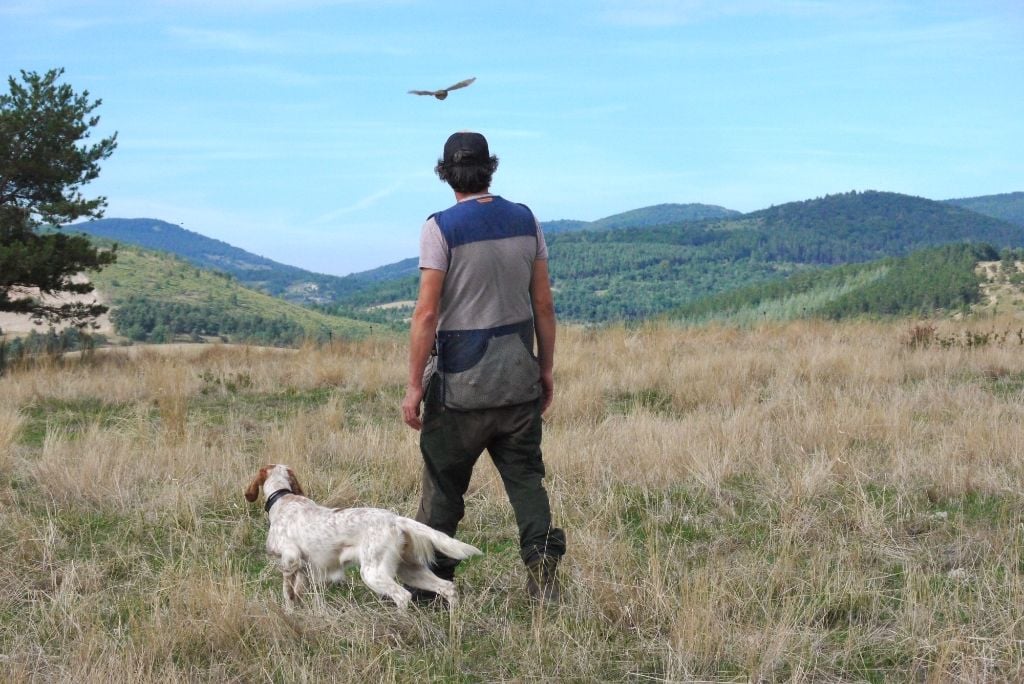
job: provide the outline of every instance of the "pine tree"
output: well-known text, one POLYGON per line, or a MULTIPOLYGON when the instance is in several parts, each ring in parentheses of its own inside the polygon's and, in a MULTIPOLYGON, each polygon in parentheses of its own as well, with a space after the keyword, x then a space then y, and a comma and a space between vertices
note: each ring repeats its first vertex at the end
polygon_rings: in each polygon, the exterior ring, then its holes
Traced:
POLYGON ((92 113, 101 105, 101 99, 90 102, 88 90, 78 94, 69 85, 57 83, 64 69, 54 69, 43 74, 21 71, 21 83, 13 77, 8 78, 10 92, 0 96, 0 311, 29 313, 39 320, 65 321, 82 326, 107 309, 98 303, 48 304, 26 293, 26 288, 37 288, 44 294, 63 292, 86 294, 93 291, 92 284, 74 282, 74 276, 82 271, 99 269, 115 260, 116 250, 99 250, 84 236, 63 234, 58 227, 81 217, 99 218, 106 203, 105 197, 86 199, 81 188, 99 176, 99 162, 109 157, 116 147, 116 133, 90 146, 84 142, 100 119, 92 113))

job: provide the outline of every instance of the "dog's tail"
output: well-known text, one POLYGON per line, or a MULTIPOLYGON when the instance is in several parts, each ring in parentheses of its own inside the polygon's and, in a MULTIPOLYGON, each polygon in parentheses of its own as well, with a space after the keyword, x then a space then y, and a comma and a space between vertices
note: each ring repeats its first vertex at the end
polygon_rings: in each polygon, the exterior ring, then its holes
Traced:
POLYGON ((483 553, 474 546, 458 540, 432 528, 409 518, 399 517, 397 522, 398 526, 406 535, 410 542, 407 552, 417 563, 428 564, 433 562, 437 551, 450 558, 460 560, 483 553))

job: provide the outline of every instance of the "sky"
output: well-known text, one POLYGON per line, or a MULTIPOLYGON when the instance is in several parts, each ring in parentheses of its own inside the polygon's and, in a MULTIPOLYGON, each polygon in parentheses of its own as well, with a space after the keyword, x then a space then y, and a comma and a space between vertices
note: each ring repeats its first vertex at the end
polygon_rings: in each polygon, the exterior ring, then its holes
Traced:
POLYGON ((491 191, 531 207, 539 220, 592 220, 652 204, 700 202, 745 211, 852 190, 885 190, 941 200, 1024 190, 1024 0, 582 0, 455 3, 434 0, 0 0, 0 72, 5 76, 64 68, 63 82, 102 101, 94 139, 117 131, 119 145, 85 195, 107 197, 106 217, 161 219, 277 261, 340 276, 416 256, 421 225, 427 216, 454 203, 452 192, 432 172, 445 140, 454 130, 480 130, 501 162, 491 191), (442 101, 408 94, 409 89, 439 89, 471 76, 478 80, 442 101))

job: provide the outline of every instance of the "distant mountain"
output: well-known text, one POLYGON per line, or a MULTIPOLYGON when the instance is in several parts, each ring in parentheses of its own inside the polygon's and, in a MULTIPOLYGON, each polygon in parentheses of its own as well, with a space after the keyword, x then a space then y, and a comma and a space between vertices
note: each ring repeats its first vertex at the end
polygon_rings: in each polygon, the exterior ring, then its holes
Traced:
MULTIPOLYGON (((998 247, 1024 247, 1024 228, 949 204, 895 193, 868 191, 841 194, 786 204, 738 216, 663 224, 648 227, 556 232, 548 236, 550 266, 557 310, 563 320, 602 321, 640 319, 654 316, 700 298, 752 284, 780 279, 809 269, 902 256, 927 247, 953 243, 982 242, 998 247)), ((382 281, 340 302, 354 306, 378 305, 415 297, 416 279, 413 272, 389 281, 382 281)))
MULTIPOLYGON (((953 202, 941 202, 893 193, 868 191, 840 194, 776 206, 746 214, 706 205, 660 205, 623 213, 594 222, 548 222, 546 231, 551 257, 550 267, 558 312, 562 320, 601 321, 642 319, 675 309, 691 301, 744 286, 777 280, 812 269, 903 256, 917 250, 943 244, 977 242, 999 248, 1024 246, 1024 227, 966 209, 953 202), (692 219, 700 210, 720 214, 710 218, 692 219), (673 215, 688 218, 665 221, 673 215)), ((390 306, 415 299, 419 282, 416 257, 341 278, 313 273, 266 259, 161 221, 108 219, 70 227, 129 244, 142 244, 176 253, 196 265, 232 274, 243 285, 341 315, 384 323, 403 320, 408 314, 407 308, 390 306)), ((1011 207, 1013 196, 995 196, 1000 207, 1011 207)))
POLYGON ((946 200, 947 203, 953 204, 984 215, 1009 222, 1019 226, 1024 226, 1024 192, 1008 193, 976 197, 946 200))
MULTIPOLYGON (((740 212, 717 206, 693 203, 689 204, 661 204, 620 213, 594 221, 585 221, 566 219, 541 222, 545 236, 576 231, 592 231, 633 228, 685 221, 694 221, 712 218, 724 218, 740 216, 740 212)), ((382 294, 371 287, 363 287, 364 283, 379 283, 402 279, 406 281, 400 288, 388 287, 389 294, 404 299, 415 297, 415 287, 409 284, 408 279, 418 275, 418 258, 414 257, 349 276, 351 278, 358 278, 361 286, 358 291, 340 298, 344 301, 363 305, 379 300, 382 294)))
POLYGON ((65 230, 85 233, 89 235, 122 243, 172 253, 198 267, 215 270, 232 275, 247 287, 302 304, 316 304, 330 302, 343 295, 350 295, 380 280, 392 276, 386 267, 361 275, 340 277, 316 273, 277 262, 251 253, 222 241, 204 236, 176 225, 155 219, 134 219, 110 218, 64 226, 65 230))
POLYGON ((418 274, 419 270, 419 257, 411 257, 397 262, 354 274, 348 277, 354 278, 358 278, 360 283, 378 283, 408 276, 418 274))
POLYGON ((574 220, 542 221, 542 227, 546 235, 555 233, 585 230, 598 230, 641 227, 680 222, 740 216, 740 212, 713 205, 692 203, 688 204, 661 204, 628 211, 591 222, 574 220))
POLYGON ((749 228, 763 233, 761 241, 770 250, 777 241, 783 254, 804 263, 836 264, 864 261, 885 256, 901 256, 922 247, 963 241, 984 242, 997 246, 1019 246, 1024 235, 1021 227, 946 203, 889 192, 866 191, 832 195, 817 199, 790 203, 746 214, 736 227, 749 228))

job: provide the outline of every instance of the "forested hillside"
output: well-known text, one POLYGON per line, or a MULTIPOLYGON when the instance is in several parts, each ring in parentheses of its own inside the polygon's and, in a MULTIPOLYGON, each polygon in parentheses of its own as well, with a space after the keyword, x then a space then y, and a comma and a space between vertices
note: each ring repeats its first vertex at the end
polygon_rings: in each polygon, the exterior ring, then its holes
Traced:
POLYGON ((969 241, 984 242, 999 247, 1024 245, 1024 229, 944 203, 891 193, 865 192, 844 194, 778 206, 745 215, 737 219, 716 220, 631 230, 574 233, 552 236, 550 244, 552 258, 551 269, 558 293, 556 302, 562 315, 577 320, 635 319, 650 316, 707 295, 786 276, 809 267, 863 262, 890 256, 902 256, 927 246, 969 241))
POLYGON ((308 339, 325 341, 333 337, 359 337, 371 331, 371 324, 317 312, 244 287, 230 275, 198 268, 170 255, 124 246, 119 249, 117 262, 92 277, 97 287, 105 296, 112 309, 111 316, 118 334, 137 341, 160 342, 187 339, 195 341, 211 338, 222 338, 227 341, 293 346, 308 339))
MULTIPOLYGON (((777 281, 752 285, 698 299, 668 312, 665 318, 692 323, 715 321, 748 324, 764 320, 788 320, 815 316, 836 319, 855 316, 926 315, 964 311, 981 299, 980 277, 974 269, 978 261, 999 259, 1001 255, 991 246, 984 244, 953 244, 919 250, 905 257, 890 257, 866 263, 814 269, 777 281)), ((1006 257, 1013 258, 1017 253, 1009 252, 1006 257)), ((1024 250, 1017 251, 1024 257, 1024 250)))
MULTIPOLYGON (((550 267, 558 311, 563 320, 593 322, 641 319, 674 310, 690 302, 756 283, 770 283, 817 267, 868 262, 889 257, 901 257, 928 246, 979 241, 997 248, 1024 246, 1024 227, 964 209, 956 204, 891 193, 870 191, 848 193, 781 205, 743 215, 707 205, 662 205, 625 213, 587 224, 587 230, 575 226, 546 232, 551 256, 550 267), (684 211, 727 214, 713 218, 663 221, 684 211), (629 228, 630 222, 657 222, 629 228)), ((345 278, 322 276, 262 259, 227 245, 161 222, 126 222, 113 219, 88 224, 94 231, 128 243, 143 236, 157 247, 183 254, 193 262, 233 274, 241 284, 318 307, 322 312, 381 323, 399 322, 408 316, 408 307, 380 308, 416 298, 418 275, 415 257, 345 278)), ((1000 207, 1012 206, 1011 198, 1002 197, 1000 207)))
MULTIPOLYGON (((682 222, 649 227, 557 232, 548 236, 551 275, 559 314, 564 320, 585 321, 637 320, 672 310, 692 301, 756 283, 767 283, 817 267, 861 263, 889 257, 901 257, 928 246, 979 241, 998 248, 1024 246, 1024 228, 949 204, 899 194, 869 191, 848 193, 786 204, 732 218, 682 222)), ((412 299, 416 294, 416 275, 408 275, 385 281, 347 298, 335 311, 351 313, 375 304, 412 299)), ((378 312, 382 319, 406 316, 408 311, 378 312)))
POLYGON ((947 200, 947 202, 978 213, 1012 223, 1019 226, 1024 226, 1024 192, 1015 192, 993 195, 947 200))
POLYGON ((717 218, 739 217, 742 213, 714 205, 692 203, 690 204, 661 204, 628 211, 593 221, 565 220, 543 221, 542 226, 546 234, 584 230, 598 230, 642 227, 687 221, 693 221, 717 218))
POLYGON ((126 244, 171 253, 196 266, 229 274, 246 287, 302 304, 330 302, 344 295, 355 293, 382 278, 390 277, 393 272, 386 267, 371 272, 365 277, 359 274, 342 277, 316 273, 276 262, 170 223, 153 219, 128 219, 110 218, 66 226, 64 230, 78 232, 126 244))

